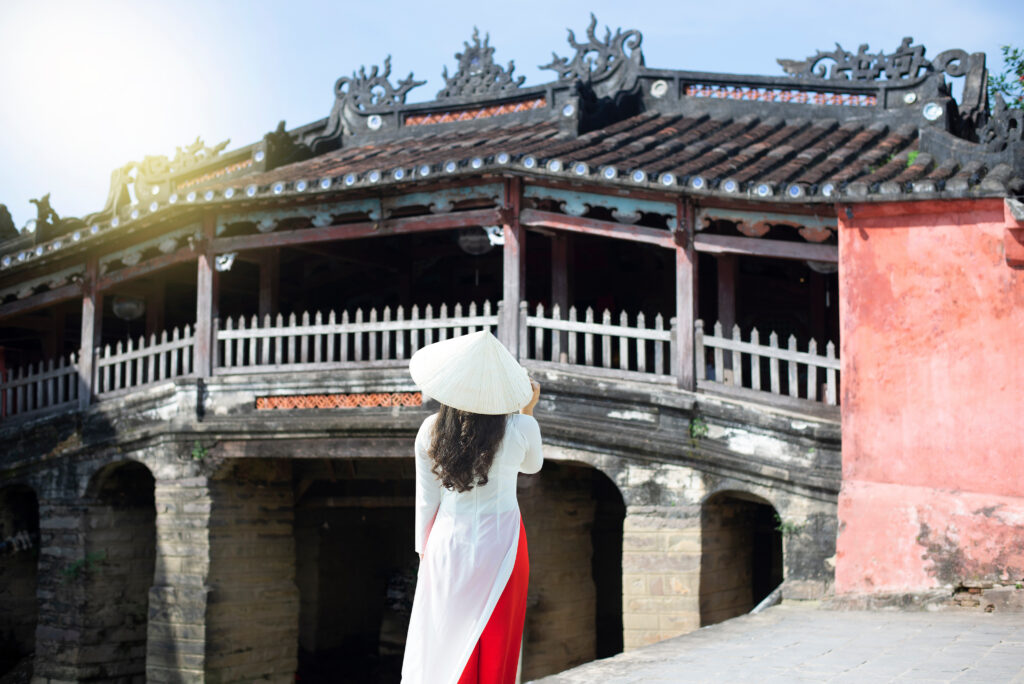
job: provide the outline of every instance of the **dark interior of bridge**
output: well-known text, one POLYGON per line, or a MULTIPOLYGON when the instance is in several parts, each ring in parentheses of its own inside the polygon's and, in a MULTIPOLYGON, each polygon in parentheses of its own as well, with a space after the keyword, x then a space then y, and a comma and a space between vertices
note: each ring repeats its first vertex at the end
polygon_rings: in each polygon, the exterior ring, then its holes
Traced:
POLYGON ((0 490, 0 606, 4 606, 0 613, 0 679, 34 652, 37 611, 36 585, 39 537, 39 514, 37 498, 29 487, 14 485, 0 490))
POLYGON ((699 603, 702 626, 713 624, 749 612, 783 581, 783 557, 781 521, 773 506, 758 497, 742 492, 723 492, 710 497, 702 506, 702 548, 699 603))
MULTIPOLYGON (((296 575, 300 596, 299 678, 305 682, 352 682, 384 684, 398 682, 419 562, 413 550, 413 465, 410 459, 374 459, 314 460, 297 463, 294 471, 296 575)), ((586 466, 565 465, 549 461, 538 476, 520 476, 520 499, 530 547, 531 574, 525 634, 524 681, 558 671, 594 658, 611 656, 622 650, 621 554, 624 507, 620 493, 607 477, 586 466), (560 631, 559 648, 552 648, 546 630, 560 631)))

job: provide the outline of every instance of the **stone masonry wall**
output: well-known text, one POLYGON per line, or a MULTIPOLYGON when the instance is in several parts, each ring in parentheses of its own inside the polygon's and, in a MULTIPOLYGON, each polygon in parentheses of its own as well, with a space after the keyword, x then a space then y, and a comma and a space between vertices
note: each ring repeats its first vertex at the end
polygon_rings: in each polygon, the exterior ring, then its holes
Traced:
POLYGON ((722 498, 705 503, 703 511, 700 600, 701 625, 710 625, 747 612, 754 606, 752 593, 754 529, 746 502, 722 498))
POLYGON ((207 578, 209 570, 209 529, 211 501, 207 478, 172 466, 158 469, 155 490, 157 514, 156 535, 157 539, 155 576, 150 593, 147 650, 147 682, 154 684, 177 682, 202 682, 204 677, 206 644, 206 614, 208 598, 207 578))
POLYGON ((522 679, 526 681, 561 671, 594 659, 596 646, 596 619, 595 590, 591 567, 592 546, 591 541, 594 507, 589 469, 547 463, 537 476, 521 476, 518 495, 526 532, 530 557, 530 587, 524 633, 522 679))
POLYGON ((698 603, 700 572, 701 538, 699 511, 695 506, 649 506, 633 505, 627 507, 623 537, 623 611, 624 649, 629 650, 699 628, 699 608, 698 603))
POLYGON ((245 461, 228 468, 223 478, 211 482, 211 492, 209 600, 207 614, 206 683, 261 681, 292 683, 297 666, 299 598, 295 582, 294 515, 290 462, 245 461))
POLYGON ((81 643, 89 646, 89 653, 82 662, 99 666, 103 680, 145 682, 148 597, 154 574, 155 534, 155 512, 152 496, 152 478, 147 482, 137 483, 150 491, 137 491, 141 499, 123 503, 105 503, 90 507, 87 518, 86 563, 80 575, 86 580, 87 603, 85 623, 81 643))
POLYGON ((33 684, 70 684, 98 671, 98 667, 92 668, 93 672, 79 669, 79 657, 87 651, 81 644, 84 627, 84 609, 87 595, 85 582, 77 581, 75 567, 83 568, 85 556, 85 507, 77 500, 52 498, 44 493, 40 498, 40 551, 37 588, 39 607, 33 678, 33 684))

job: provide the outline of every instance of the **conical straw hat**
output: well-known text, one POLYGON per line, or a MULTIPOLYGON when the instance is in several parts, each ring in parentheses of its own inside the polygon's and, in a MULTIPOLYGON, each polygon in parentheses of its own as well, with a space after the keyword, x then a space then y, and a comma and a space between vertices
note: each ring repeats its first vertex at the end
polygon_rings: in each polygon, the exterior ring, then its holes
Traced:
POLYGON ((474 413, 495 415, 514 413, 527 404, 532 397, 532 388, 527 372, 501 343, 488 331, 484 330, 435 343, 418 350, 410 361, 410 372, 414 381, 426 395, 453 408, 474 413))

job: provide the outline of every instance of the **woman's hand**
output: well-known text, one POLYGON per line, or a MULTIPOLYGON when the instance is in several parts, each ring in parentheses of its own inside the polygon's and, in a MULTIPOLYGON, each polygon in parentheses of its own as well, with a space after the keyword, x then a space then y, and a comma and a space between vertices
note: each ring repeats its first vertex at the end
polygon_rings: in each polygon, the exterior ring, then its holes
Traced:
POLYGON ((533 390, 533 394, 531 400, 519 411, 523 414, 532 416, 534 408, 538 402, 541 388, 540 384, 531 378, 531 386, 533 390))

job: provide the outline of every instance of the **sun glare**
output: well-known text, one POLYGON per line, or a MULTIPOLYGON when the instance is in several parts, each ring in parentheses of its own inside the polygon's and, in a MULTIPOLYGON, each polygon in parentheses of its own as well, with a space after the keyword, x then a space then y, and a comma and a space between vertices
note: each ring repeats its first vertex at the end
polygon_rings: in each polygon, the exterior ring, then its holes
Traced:
POLYGON ((160 8, 145 4, 118 2, 88 3, 79 2, 7 3, 0 11, 0 54, 5 67, 0 77, 6 106, 0 109, 0 120, 8 134, 13 132, 23 148, 28 140, 32 155, 23 167, 23 173, 38 173, 39 194, 53 190, 58 208, 67 207, 69 197, 85 185, 94 199, 85 206, 71 207, 73 214, 100 208, 111 169, 145 154, 166 154, 203 131, 209 119, 209 101, 201 75, 202 50, 189 35, 186 18, 174 15, 171 4, 160 8), (62 186, 69 181, 80 184, 76 190, 48 186, 47 169, 61 168, 62 186))

